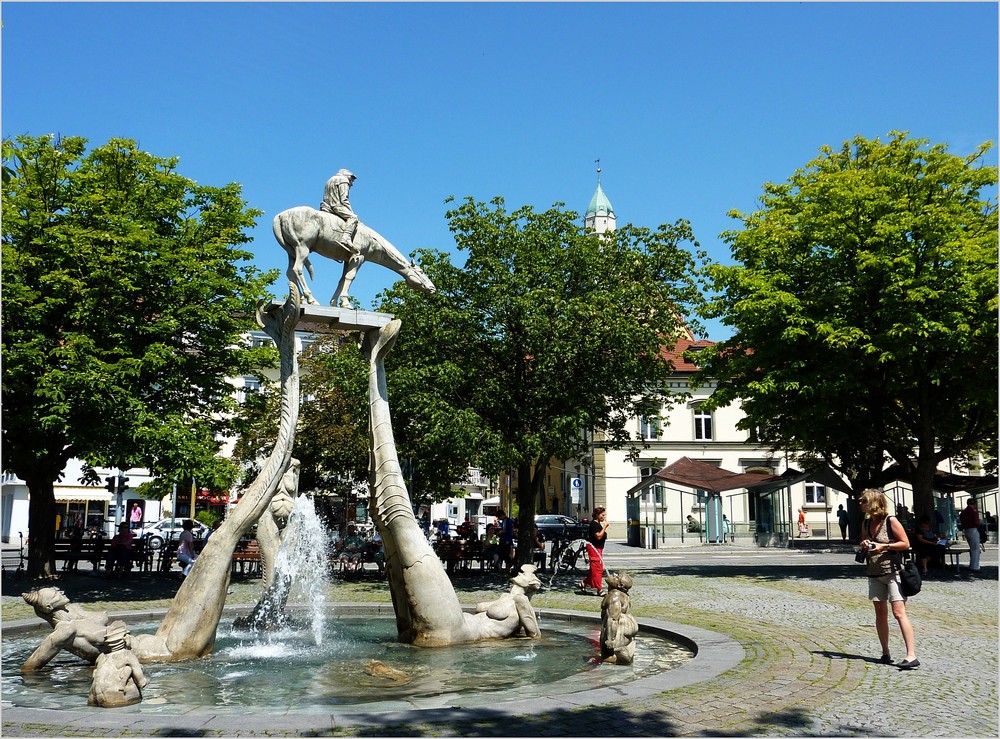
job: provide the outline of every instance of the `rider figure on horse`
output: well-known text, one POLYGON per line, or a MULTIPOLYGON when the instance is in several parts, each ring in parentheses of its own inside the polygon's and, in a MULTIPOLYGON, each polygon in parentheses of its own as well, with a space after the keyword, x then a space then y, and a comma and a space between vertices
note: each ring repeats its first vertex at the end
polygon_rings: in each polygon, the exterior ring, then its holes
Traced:
POLYGON ((354 248, 354 238, 357 231, 359 220, 353 210, 349 201, 349 191, 356 178, 354 173, 346 169, 341 169, 326 182, 323 200, 320 207, 321 211, 333 214, 343 219, 346 223, 346 235, 349 247, 354 248))

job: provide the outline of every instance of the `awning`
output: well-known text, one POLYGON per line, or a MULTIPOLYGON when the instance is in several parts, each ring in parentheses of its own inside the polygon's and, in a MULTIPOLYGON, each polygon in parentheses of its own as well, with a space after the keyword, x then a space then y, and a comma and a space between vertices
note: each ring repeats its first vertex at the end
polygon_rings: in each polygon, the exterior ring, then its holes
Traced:
POLYGON ((105 489, 101 488, 78 486, 56 486, 54 490, 55 501, 60 503, 65 502, 85 502, 90 501, 107 503, 111 502, 112 498, 111 493, 105 489))
POLYGON ((487 499, 483 500, 483 506, 500 506, 500 497, 492 497, 487 499))
MULTIPOLYGON (((960 475, 941 470, 936 470, 932 489, 937 492, 957 494, 966 492, 970 493, 989 492, 998 485, 998 475, 960 475)), ((895 463, 883 472, 891 480, 897 480, 912 484, 912 474, 895 463)))
POLYGON ((661 480, 668 481, 688 487, 715 492, 749 487, 765 482, 776 480, 775 476, 759 473, 736 473, 702 462, 685 457, 680 459, 642 481, 627 491, 626 496, 631 495, 661 480))
POLYGON ((770 492, 805 481, 817 482, 825 486, 850 495, 852 491, 850 486, 828 465, 824 465, 802 472, 789 468, 781 475, 746 487, 751 490, 758 492, 770 492))

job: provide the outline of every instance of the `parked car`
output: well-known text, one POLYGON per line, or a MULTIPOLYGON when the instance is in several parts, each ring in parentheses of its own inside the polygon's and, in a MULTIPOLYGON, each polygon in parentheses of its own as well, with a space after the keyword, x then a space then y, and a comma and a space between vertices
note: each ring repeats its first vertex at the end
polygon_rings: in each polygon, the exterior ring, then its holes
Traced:
MULTIPOLYGON (((155 523, 145 525, 138 534, 137 538, 145 539, 149 548, 154 550, 160 549, 167 540, 178 540, 183 530, 183 524, 186 518, 175 518, 173 519, 164 519, 155 523)), ((202 539, 209 531, 209 527, 195 520, 192 532, 196 539, 202 539)))
POLYGON ((535 523, 542 537, 547 541, 559 539, 573 539, 584 538, 588 535, 589 524, 564 515, 555 514, 535 515, 535 523))

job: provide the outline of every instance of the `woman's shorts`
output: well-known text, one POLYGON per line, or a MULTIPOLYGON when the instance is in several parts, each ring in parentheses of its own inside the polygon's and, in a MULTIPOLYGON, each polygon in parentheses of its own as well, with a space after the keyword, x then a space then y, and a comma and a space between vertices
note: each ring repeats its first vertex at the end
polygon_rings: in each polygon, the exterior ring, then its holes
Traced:
POLYGON ((873 601, 884 601, 888 599, 889 602, 906 601, 905 596, 901 593, 898 573, 892 573, 878 577, 869 577, 869 599, 873 601))

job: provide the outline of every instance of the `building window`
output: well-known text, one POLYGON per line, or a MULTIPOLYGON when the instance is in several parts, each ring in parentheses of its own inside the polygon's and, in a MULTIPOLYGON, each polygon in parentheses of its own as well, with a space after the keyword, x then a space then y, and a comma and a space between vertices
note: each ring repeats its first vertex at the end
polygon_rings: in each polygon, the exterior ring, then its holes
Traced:
MULTIPOLYGON (((663 504, 663 487, 661 483, 656 483, 643 491, 643 502, 659 506, 663 504)), ((639 471, 640 480, 643 480, 659 471, 661 467, 641 467, 639 471)))
POLYGON ((805 485, 805 503, 809 505, 818 505, 826 503, 826 488, 821 484, 813 482, 807 482, 805 485))
POLYGON ((652 417, 644 417, 640 418, 640 435, 643 440, 653 440, 658 439, 661 435, 661 422, 659 417, 654 416, 652 417))
POLYGON ((711 412, 700 407, 694 408, 694 439, 698 441, 705 441, 713 439, 713 418, 711 412))

